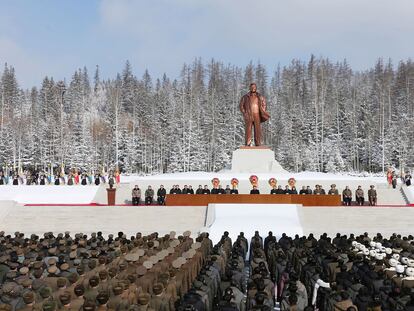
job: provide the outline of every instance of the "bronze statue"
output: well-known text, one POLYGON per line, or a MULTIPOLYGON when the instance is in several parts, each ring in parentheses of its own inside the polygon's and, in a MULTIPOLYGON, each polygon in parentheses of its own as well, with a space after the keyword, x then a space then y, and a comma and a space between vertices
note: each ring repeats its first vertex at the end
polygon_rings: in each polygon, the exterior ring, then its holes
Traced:
POLYGON ((245 122, 245 146, 252 146, 252 127, 254 127, 254 142, 257 147, 261 145, 262 132, 261 131, 261 123, 266 121, 271 117, 266 110, 266 102, 264 96, 260 95, 257 91, 257 85, 254 83, 250 83, 250 92, 246 94, 241 98, 240 105, 240 109, 243 115, 245 122))

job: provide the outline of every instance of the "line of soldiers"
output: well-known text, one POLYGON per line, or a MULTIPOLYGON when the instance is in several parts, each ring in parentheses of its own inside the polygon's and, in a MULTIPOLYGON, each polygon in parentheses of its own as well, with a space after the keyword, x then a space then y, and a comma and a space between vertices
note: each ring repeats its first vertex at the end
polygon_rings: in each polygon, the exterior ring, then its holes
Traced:
POLYGON ((139 233, 129 238, 120 231, 117 236, 110 234, 106 240, 100 231, 89 236, 79 233, 72 237, 68 232, 56 236, 48 232, 42 237, 34 235, 28 237, 18 232, 13 236, 0 232, 0 310, 152 310, 175 311, 175 303, 188 292, 212 249, 212 245, 207 233, 199 235, 195 241, 190 237, 191 233, 187 231, 175 238, 175 231, 162 237, 155 233, 145 236, 139 233))

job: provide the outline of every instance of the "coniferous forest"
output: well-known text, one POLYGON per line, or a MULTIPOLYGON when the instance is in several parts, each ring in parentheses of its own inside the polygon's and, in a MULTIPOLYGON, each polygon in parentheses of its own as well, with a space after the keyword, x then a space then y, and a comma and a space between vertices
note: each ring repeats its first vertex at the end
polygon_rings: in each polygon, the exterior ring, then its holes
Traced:
POLYGON ((40 86, 25 90, 18 85, 19 78, 11 64, 6 64, 0 73, 0 166, 17 169, 35 168, 47 170, 65 167, 91 171, 118 167, 125 173, 154 173, 197 171, 217 171, 230 166, 232 152, 243 144, 244 123, 239 108, 240 96, 247 93, 250 82, 256 82, 259 92, 265 95, 271 120, 264 125, 265 144, 271 147, 282 166, 290 171, 353 172, 381 172, 389 166, 410 169, 414 164, 414 64, 411 60, 395 61, 379 59, 372 68, 365 70, 353 70, 346 60, 338 62, 312 56, 306 61, 294 59, 285 67, 266 68, 259 63, 251 63, 243 68, 215 60, 203 61, 197 59, 191 64, 185 64, 177 78, 164 76, 154 79, 146 70, 142 77, 134 76, 132 65, 127 61, 120 73, 108 80, 101 78, 98 66, 94 72, 89 72, 84 68, 76 71, 64 81, 57 81, 52 77, 45 77, 40 86))

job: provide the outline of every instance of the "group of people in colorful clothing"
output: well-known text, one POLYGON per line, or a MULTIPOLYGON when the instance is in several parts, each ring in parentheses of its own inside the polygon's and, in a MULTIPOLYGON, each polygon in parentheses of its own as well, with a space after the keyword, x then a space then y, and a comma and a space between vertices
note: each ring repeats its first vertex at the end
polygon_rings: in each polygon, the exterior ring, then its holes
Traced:
POLYGON ((94 185, 98 186, 102 183, 112 185, 119 184, 121 175, 118 169, 114 172, 110 171, 109 173, 101 172, 103 173, 98 173, 82 171, 76 169, 72 169, 67 172, 57 173, 53 175, 49 173, 38 171, 37 172, 28 170, 24 172, 6 172, 0 171, 0 185, 77 185, 94 185))

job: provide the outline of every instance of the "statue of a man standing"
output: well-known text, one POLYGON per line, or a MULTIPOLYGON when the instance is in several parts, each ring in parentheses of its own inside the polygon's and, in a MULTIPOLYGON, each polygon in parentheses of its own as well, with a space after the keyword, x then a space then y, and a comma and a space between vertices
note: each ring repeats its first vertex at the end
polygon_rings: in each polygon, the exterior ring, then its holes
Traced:
POLYGON ((257 85, 254 83, 250 83, 250 92, 246 94, 241 98, 240 105, 240 109, 243 115, 245 123, 245 146, 252 146, 252 129, 254 126, 254 142, 256 146, 260 146, 262 137, 261 123, 266 121, 271 117, 266 110, 266 102, 264 96, 260 95, 257 91, 257 85))

